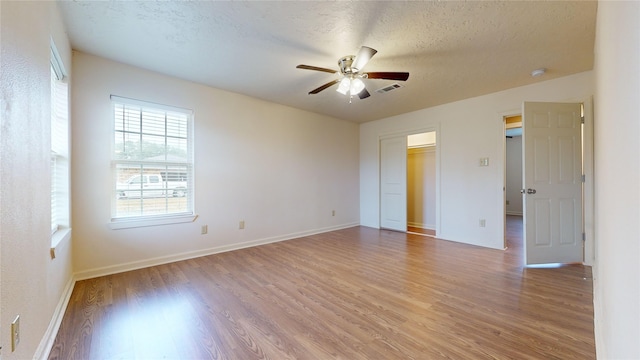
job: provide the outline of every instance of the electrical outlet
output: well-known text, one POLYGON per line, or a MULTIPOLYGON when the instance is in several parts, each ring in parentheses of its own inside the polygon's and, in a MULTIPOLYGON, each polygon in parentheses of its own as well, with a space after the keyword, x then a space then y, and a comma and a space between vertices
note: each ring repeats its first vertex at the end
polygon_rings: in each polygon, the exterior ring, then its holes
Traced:
POLYGON ((19 314, 11 324, 11 345, 12 351, 13 353, 16 349, 20 341, 20 317, 19 314))
POLYGON ((484 219, 480 219, 479 222, 479 226, 481 227, 485 227, 486 225, 486 220, 484 219))
POLYGON ((203 235, 208 233, 208 225, 202 225, 201 228, 201 234, 203 235))
POLYGON ((243 220, 242 219, 239 223, 239 229, 244 229, 245 227, 245 221, 243 220))

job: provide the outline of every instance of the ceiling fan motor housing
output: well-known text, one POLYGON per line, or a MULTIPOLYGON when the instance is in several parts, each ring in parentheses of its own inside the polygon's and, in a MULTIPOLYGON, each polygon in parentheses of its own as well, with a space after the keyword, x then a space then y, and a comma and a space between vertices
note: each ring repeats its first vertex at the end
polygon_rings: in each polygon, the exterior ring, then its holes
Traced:
POLYGON ((352 69, 352 64, 355 58, 355 56, 351 55, 341 58, 338 62, 338 63, 341 73, 347 75, 355 73, 357 73, 358 69, 352 69))

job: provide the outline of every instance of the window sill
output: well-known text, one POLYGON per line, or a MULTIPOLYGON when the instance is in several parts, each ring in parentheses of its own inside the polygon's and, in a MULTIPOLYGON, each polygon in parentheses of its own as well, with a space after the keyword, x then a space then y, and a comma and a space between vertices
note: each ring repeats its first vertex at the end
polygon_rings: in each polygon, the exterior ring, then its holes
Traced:
POLYGON ((129 219, 113 219, 109 225, 112 230, 117 230, 122 229, 143 227, 165 225, 183 223, 193 222, 197 219, 198 215, 188 214, 190 215, 181 215, 165 217, 153 218, 129 219))
POLYGON ((71 228, 61 228, 54 233, 51 237, 51 242, 50 255, 53 260, 56 256, 56 252, 60 249, 67 243, 68 243, 71 237, 71 228))

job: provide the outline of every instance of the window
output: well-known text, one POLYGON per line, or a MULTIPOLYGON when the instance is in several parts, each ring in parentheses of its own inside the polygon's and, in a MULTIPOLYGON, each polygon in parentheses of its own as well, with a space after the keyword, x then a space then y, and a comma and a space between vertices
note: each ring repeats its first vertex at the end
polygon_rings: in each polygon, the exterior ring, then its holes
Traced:
POLYGON ((69 237, 70 232, 69 169, 70 160, 69 149, 69 110, 68 83, 64 67, 52 41, 50 62, 51 76, 50 82, 51 98, 51 153, 50 157, 51 183, 51 229, 52 237, 51 241, 53 250, 63 239, 69 237))
MULTIPOLYGON (((173 218, 193 215, 193 156, 192 111, 184 109, 112 96, 114 127, 114 138, 112 158, 113 188, 112 223, 124 220, 148 220, 173 218)), ((152 221, 141 226, 165 223, 152 221)))

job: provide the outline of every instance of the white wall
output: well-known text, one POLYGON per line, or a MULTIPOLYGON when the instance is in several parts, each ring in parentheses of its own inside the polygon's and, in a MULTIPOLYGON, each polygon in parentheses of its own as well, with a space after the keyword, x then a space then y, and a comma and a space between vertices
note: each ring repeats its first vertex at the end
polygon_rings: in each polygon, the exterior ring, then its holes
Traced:
POLYGON ((509 203, 506 207, 506 213, 510 215, 523 215, 523 205, 522 194, 519 192, 522 187, 522 136, 515 136, 511 138, 506 138, 506 191, 505 189, 506 199, 509 203))
POLYGON ((262 243, 358 224, 359 205, 358 180, 358 125, 348 122, 279 105, 169 77, 74 51, 73 132, 73 155, 72 178, 73 182, 74 262, 75 270, 81 278, 262 243), (195 208, 198 218, 194 223, 116 230, 109 229, 111 192, 110 157, 112 134, 110 94, 191 109, 195 112, 195 208), (208 235, 200 235, 200 227, 208 224, 208 235), (246 229, 238 230, 239 220, 245 220, 246 229))
POLYGON ((640 2, 617 2, 601 1, 598 5, 595 61, 595 76, 597 88, 595 99, 595 215, 596 259, 594 278, 594 300, 596 343, 598 359, 640 359, 640 119, 640 8, 640 2))
POLYGON ((360 217, 361 225, 379 228, 379 137, 390 134, 413 132, 427 128, 439 128, 438 139, 440 178, 439 238, 500 249, 504 247, 504 206, 502 189, 504 185, 504 141, 503 116, 520 113, 522 101, 577 102, 589 101, 594 91, 593 72, 583 73, 547 81, 417 111, 360 125, 360 217), (479 161, 483 157, 489 157, 489 167, 479 167, 479 161), (479 227, 479 219, 486 219, 486 228, 479 227))
POLYGON ((1 30, 0 111, 0 215, 0 342, 3 360, 38 358, 48 353, 48 343, 55 334, 55 324, 63 303, 71 288, 71 245, 67 243, 58 248, 55 260, 50 258, 50 121, 50 41, 52 37, 69 72, 71 65, 71 52, 56 5, 52 2, 16 2, 0 1, 1 30), (20 314, 21 341, 16 351, 11 352, 10 323, 20 314))

